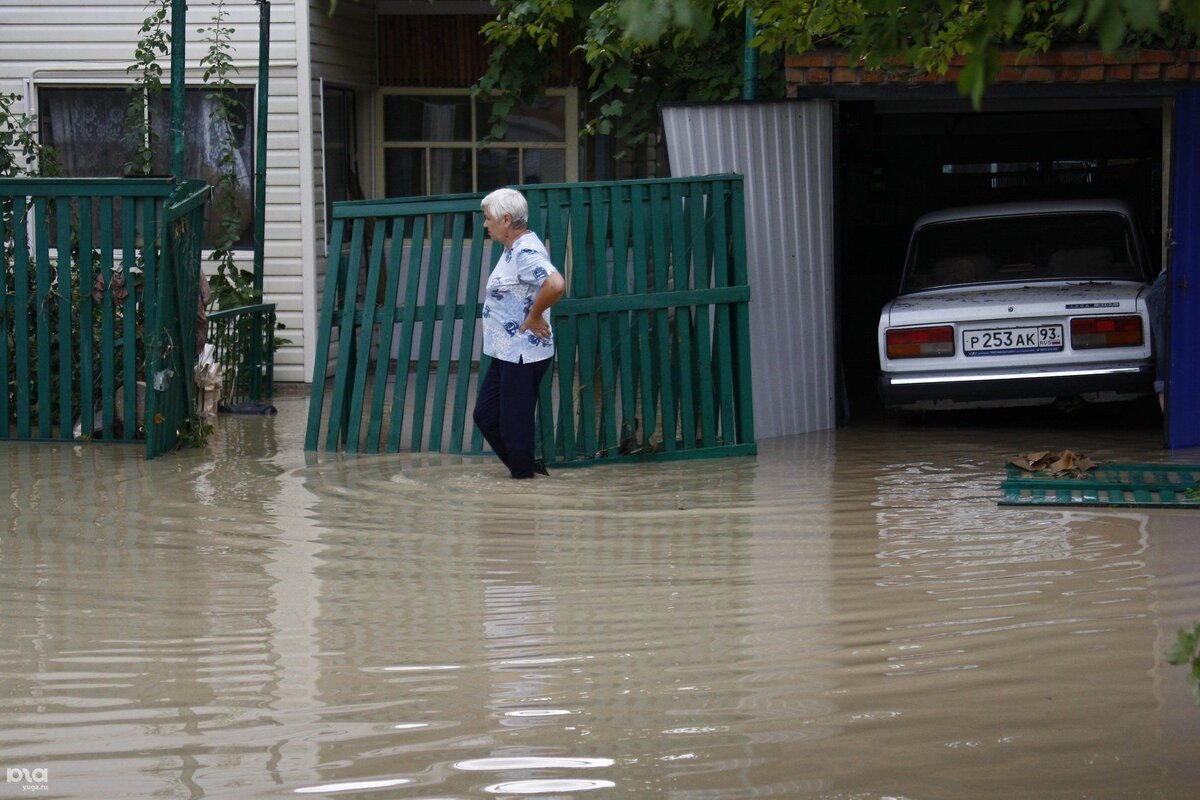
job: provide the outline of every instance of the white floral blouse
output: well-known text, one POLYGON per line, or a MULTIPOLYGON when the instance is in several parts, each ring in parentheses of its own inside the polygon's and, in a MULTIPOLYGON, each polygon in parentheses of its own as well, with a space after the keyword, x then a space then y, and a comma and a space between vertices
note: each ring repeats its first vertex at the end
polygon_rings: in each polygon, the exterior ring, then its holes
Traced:
MULTIPOLYGON (((530 363, 551 358, 554 354, 553 331, 549 339, 542 339, 529 331, 519 332, 536 295, 549 274, 556 272, 544 245, 535 233, 528 231, 515 240, 499 259, 488 280, 482 313, 483 354, 512 363, 530 363)), ((550 312, 548 308, 542 315, 549 326, 550 312)))

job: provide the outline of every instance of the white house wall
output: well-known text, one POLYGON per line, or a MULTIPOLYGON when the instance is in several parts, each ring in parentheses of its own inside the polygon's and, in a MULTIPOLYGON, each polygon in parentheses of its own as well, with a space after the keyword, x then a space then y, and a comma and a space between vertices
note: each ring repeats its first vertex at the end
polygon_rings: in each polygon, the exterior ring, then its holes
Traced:
MULTIPOLYGON (((306 381, 304 351, 310 344, 315 322, 304 324, 305 250, 312 256, 311 227, 306 230, 302 220, 303 186, 312 186, 312 178, 302 173, 300 112, 309 108, 308 93, 299 94, 298 30, 297 9, 294 0, 273 0, 271 26, 264 281, 266 301, 276 303, 280 321, 287 327, 280 334, 291 341, 276 354, 275 379, 281 381, 306 381)), ((38 87, 96 84, 121 85, 132 81, 124 69, 131 63, 142 20, 147 16, 146 0, 0 0, 0 92, 22 94, 35 114, 38 87)), ((256 84, 258 71, 258 5, 252 0, 225 0, 226 26, 234 28, 232 56, 239 71, 234 81, 250 88, 256 84)), ((200 85, 202 72, 199 61, 208 47, 198 29, 211 26, 216 3, 209 0, 189 0, 186 56, 189 86, 200 85)), ((248 250, 239 258, 245 268, 251 268, 253 254, 248 250)), ((163 66, 169 79, 169 58, 163 58, 163 66)))
POLYGON ((764 438, 831 428, 835 425, 835 380, 833 242, 833 107, 829 101, 666 106, 663 115, 671 171, 675 177, 734 172, 745 176, 745 205, 748 273, 751 286, 750 324, 756 437, 764 438))

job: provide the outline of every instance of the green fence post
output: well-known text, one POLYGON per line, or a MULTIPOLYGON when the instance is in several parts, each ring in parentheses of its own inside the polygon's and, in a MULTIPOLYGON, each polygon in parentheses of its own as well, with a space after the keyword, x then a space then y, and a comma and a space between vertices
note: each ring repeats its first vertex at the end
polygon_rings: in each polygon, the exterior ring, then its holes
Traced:
POLYGON ((46 440, 52 437, 52 411, 54 404, 52 393, 53 366, 51 360, 51 348, 52 332, 50 310, 50 280, 51 268, 49 252, 50 237, 46 197, 36 197, 34 202, 35 232, 35 311, 37 363, 36 370, 38 428, 39 437, 46 440))
POLYGON ((99 212, 101 242, 100 255, 100 274, 104 288, 101 293, 101 400, 102 410, 101 427, 103 440, 109 441, 113 440, 115 409, 113 400, 115 393, 114 333, 115 323, 111 286, 114 252, 113 198, 105 197, 101 202, 99 212))
MULTIPOLYGON (((385 269, 386 278, 384 296, 380 313, 378 356, 382 366, 377 366, 367 436, 366 448, 374 452, 379 451, 382 422, 389 372, 391 347, 395 325, 397 296, 405 238, 405 217, 396 217, 391 220, 390 246, 386 254, 385 269)), ((379 226, 383 228, 385 221, 380 219, 379 226)))
MULTIPOLYGON (((675 312, 675 335, 672 373, 678 389, 681 440, 683 449, 693 449, 696 445, 696 430, 692 372, 693 356, 691 307, 679 305, 675 312)), ((672 238, 672 268, 676 290, 692 288, 690 266, 691 244, 688 238, 686 209, 683 183, 672 183, 670 189, 670 226, 672 238)))
MULTIPOLYGON (((11 417, 12 411, 8 387, 10 380, 10 352, 7 342, 16 340, 13 325, 14 309, 8 300, 13 287, 8 286, 9 272, 6 268, 2 274, 3 280, 0 284, 0 344, 0 380, 4 385, 4 390, 0 392, 0 439, 7 439, 11 437, 11 417)), ((3 212, 11 208, 15 198, 8 196, 0 196, 0 233, 6 241, 15 239, 8 220, 3 212)))
MULTIPOLYGON (((576 343, 579 373, 578 412, 579 416, 577 440, 576 445, 587 455, 594 455, 598 449, 598 438, 596 434, 595 388, 597 337, 596 313, 589 312, 577 318, 576 343)), ((572 297, 581 298, 594 296, 592 268, 587 247, 589 235, 589 205, 586 189, 581 187, 571 190, 571 235, 573 267, 572 297)), ((596 232, 592 230, 591 235, 595 236, 596 232)))
POLYGON ((79 364, 81 435, 88 439, 94 434, 95 424, 94 414, 95 404, 94 390, 95 374, 94 354, 95 350, 94 330, 95 316, 93 297, 93 253, 92 227, 93 197, 81 196, 79 200, 79 293, 80 299, 79 364))
POLYGON ((72 282, 76 271, 72 266, 71 245, 71 228, 70 197, 63 196, 57 200, 55 209, 56 225, 56 242, 58 254, 57 274, 58 284, 58 344, 59 387, 58 396, 59 438, 69 440, 73 437, 73 409, 74 381, 73 368, 74 362, 71 325, 72 319, 72 282))
MULTIPOLYGON (((677 450, 677 422, 674 384, 671 379, 672 371, 671 348, 672 344, 671 321, 666 306, 659 309, 656 315, 654 335, 656 340, 655 358, 653 362, 655 396, 659 399, 660 427, 663 448, 667 453, 677 450)), ((654 273, 653 292, 664 293, 670 290, 669 277, 671 266, 667 229, 670 218, 666 184, 656 184, 651 187, 650 218, 656 222, 651 227, 654 273)))
POLYGON ((308 423, 306 432, 305 449, 311 451, 319 447, 320 425, 323 413, 326 375, 335 314, 336 300, 340 290, 339 272, 345 220, 335 215, 332 227, 330 257, 327 267, 320 322, 312 379, 313 390, 310 400, 308 423))
POLYGON ((444 299, 439 305, 441 316, 441 333, 438 349, 436 382, 429 431, 428 450, 437 452, 442 449, 443 430, 454 340, 454 332, 458 311, 458 295, 459 281, 462 268, 462 253, 464 244, 465 222, 463 213, 457 213, 453 218, 449 261, 447 266, 444 299))
POLYGON ((365 219, 359 218, 353 221, 350 251, 345 288, 338 292, 342 301, 339 320, 338 359, 333 386, 334 390, 326 438, 326 449, 331 452, 336 451, 339 440, 348 440, 349 433, 344 415, 346 397, 350 379, 357 317, 357 302, 358 280, 361 263, 365 219))
POLYGON ((25 222, 28 209, 24 195, 13 198, 14 280, 13 300, 16 313, 14 323, 16 403, 16 425, 18 438, 27 439, 31 437, 31 369, 29 349, 29 246, 25 222))
MULTIPOLYGON (((754 433, 748 302, 738 304, 734 310, 735 349, 737 384, 738 441, 742 443, 753 443, 755 439, 754 433)), ((746 257, 744 205, 744 184, 740 175, 733 179, 732 210, 733 256, 734 283, 743 286, 749 286, 746 257)))
POLYGON ((424 419, 434 336, 434 324, 437 317, 439 291, 442 274, 445 236, 445 215, 436 213, 432 219, 431 229, 429 267, 425 277, 425 299, 419 313, 421 328, 411 428, 412 451, 422 450, 425 423, 424 419))
MULTIPOLYGON (((700 304, 695 307, 694 318, 694 340, 691 364, 700 418, 701 446, 706 447, 716 446, 716 424, 713 400, 712 355, 710 321, 711 305, 700 304)), ((690 184, 687 202, 692 284, 697 289, 712 289, 708 268, 708 238, 711 234, 712 218, 706 213, 705 199, 712 196, 712 183, 698 180, 690 184)))
MULTIPOLYGON (((122 335, 121 339, 123 408, 122 438, 131 442, 136 436, 136 384, 139 373, 136 363, 136 314, 137 290, 133 269, 136 265, 137 218, 134 198, 126 197, 121 200, 121 228, 123 237, 121 277, 127 294, 122 304, 122 335)), ((179 309, 179 314, 186 313, 186 309, 179 309)))
MULTIPOLYGON (((356 346, 357 354, 349 416, 347 429, 356 432, 347 442, 346 453, 358 453, 359 438, 358 433, 361 427, 363 404, 368 379, 371 373, 370 364, 375 327, 375 319, 379 274, 382 264, 386 228, 384 224, 375 224, 369 256, 364 300, 356 346)), ((384 379, 386 379, 386 359, 384 365, 384 379)))
MULTIPOLYGON (((605 345, 617 352, 618 365, 614 380, 619 381, 620 391, 619 395, 614 387, 610 389, 615 403, 619 397, 620 403, 618 449, 630 439, 636 430, 636 368, 633 344, 633 316, 637 312, 619 310, 612 312, 613 322, 612 341, 605 345)), ((617 184, 611 187, 609 197, 613 256, 611 292, 616 296, 629 299, 630 231, 629 187, 617 184)))
MULTIPOLYGON (((731 303, 723 302, 716 306, 714 329, 714 371, 719 397, 718 401, 720 425, 720 435, 727 445, 740 442, 734 415, 734 383, 732 371, 733 355, 731 351, 730 318, 731 303)), ((714 181, 712 218, 714 222, 713 257, 713 286, 718 289, 726 289, 730 285, 729 232, 729 181, 714 181)))
MULTIPOLYGON (((617 446, 616 401, 616 391, 613 338, 613 311, 596 315, 596 341, 599 359, 601 390, 599 394, 600 417, 597 432, 596 452, 604 452, 617 446)), ((591 208, 593 256, 593 296, 607 296, 612 294, 610 271, 608 267, 608 257, 611 219, 608 190, 598 186, 591 190, 589 200, 591 208)))
POLYGON ((388 452, 397 452, 400 447, 406 408, 411 356, 418 311, 417 298, 426 242, 426 217, 420 216, 414 220, 405 285, 405 304, 402 316, 401 335, 399 339, 396 372, 388 440, 388 452))
POLYGON ((467 263, 467 279, 461 316, 462 324, 459 343, 458 371, 452 421, 451 440, 449 449, 450 453, 461 453, 467 418, 467 404, 471 374, 471 366, 474 361, 476 324, 480 313, 480 299, 483 276, 490 265, 483 262, 484 244, 483 213, 472 212, 471 248, 467 263))
MULTIPOLYGON (((643 447, 649 445, 654 434, 658 430, 655 407, 656 393, 653 372, 653 351, 651 332, 652 310, 646 309, 633 312, 635 337, 638 344, 639 381, 641 398, 641 428, 639 440, 643 447)), ((647 295, 649 291, 649 279, 653 267, 646 227, 649 214, 649 206, 644 185, 635 183, 630 189, 630 212, 634 267, 633 276, 633 290, 636 295, 647 295)))

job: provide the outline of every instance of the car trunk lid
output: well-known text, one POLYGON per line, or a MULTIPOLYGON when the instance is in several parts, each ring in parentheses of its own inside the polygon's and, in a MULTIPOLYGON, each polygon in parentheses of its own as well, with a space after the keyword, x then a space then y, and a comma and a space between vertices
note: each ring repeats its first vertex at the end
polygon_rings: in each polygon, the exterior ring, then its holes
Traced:
POLYGON ((969 287, 942 289, 905 295, 897 298, 891 303, 888 313, 888 326, 895 327, 932 324, 1031 318, 1047 318, 1105 314, 1137 313, 1137 298, 1144 289, 1144 284, 1132 282, 1077 282, 1073 281, 990 286, 985 288, 969 287))

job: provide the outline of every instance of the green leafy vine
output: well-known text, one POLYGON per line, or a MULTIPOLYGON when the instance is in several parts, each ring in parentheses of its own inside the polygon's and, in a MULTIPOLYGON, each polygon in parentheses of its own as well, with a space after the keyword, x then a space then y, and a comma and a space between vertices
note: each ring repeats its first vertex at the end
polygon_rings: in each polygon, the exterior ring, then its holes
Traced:
POLYGON ((1196 623, 1191 630, 1185 629, 1179 629, 1177 641, 1167 655, 1168 662, 1173 665, 1191 667, 1187 679, 1191 687, 1196 702, 1200 705, 1200 623, 1196 623))
MULTIPOLYGON (((591 5, 563 0, 498 0, 496 19, 486 23, 480 31, 491 48, 487 70, 473 89, 476 94, 493 98, 490 135, 495 139, 505 134, 507 116, 518 106, 531 100, 553 80, 564 81, 559 72, 560 51, 567 47, 582 60, 587 91, 584 135, 611 135, 628 149, 645 141, 658 130, 658 105, 671 100, 729 100, 739 98, 742 88, 744 31, 743 22, 711 2, 679 16, 668 16, 656 4, 648 2, 634 8, 619 0, 591 5), (657 37, 630 37, 631 25, 642 33, 658 31, 657 37)), ((758 96, 766 98, 783 96, 781 59, 769 56, 759 61, 758 96)))
POLYGON ((61 169, 54 148, 42 144, 37 133, 37 116, 14 111, 14 105, 23 100, 23 96, 16 93, 0 93, 0 177, 40 176, 45 177, 57 175, 61 169))
POLYGON ((199 29, 207 36, 208 49, 199 62, 204 67, 203 80, 209 91, 206 96, 212 103, 212 119, 220 132, 218 139, 218 176, 214 186, 213 212, 219 220, 217 238, 209 259, 217 264, 217 273, 209 278, 211 303, 220 308, 231 308, 260 302, 259 295, 255 289, 253 272, 237 267, 234 249, 245 223, 238 201, 239 175, 237 168, 237 136, 245 110, 237 95, 237 87, 231 76, 238 72, 231 55, 234 29, 226 25, 227 11, 222 0, 217 3, 212 26, 199 29))
POLYGON ((135 76, 127 90, 128 96, 125 119, 125 135, 130 156, 124 167, 125 175, 148 175, 154 172, 154 152, 159 136, 151 124, 149 111, 152 103, 162 92, 163 69, 159 61, 159 57, 169 57, 171 40, 170 27, 171 0, 150 0, 147 7, 150 12, 141 25, 135 49, 134 61, 125 71, 135 76))

